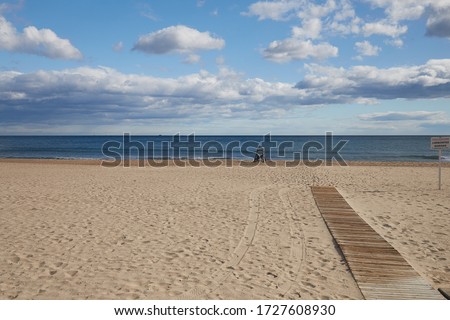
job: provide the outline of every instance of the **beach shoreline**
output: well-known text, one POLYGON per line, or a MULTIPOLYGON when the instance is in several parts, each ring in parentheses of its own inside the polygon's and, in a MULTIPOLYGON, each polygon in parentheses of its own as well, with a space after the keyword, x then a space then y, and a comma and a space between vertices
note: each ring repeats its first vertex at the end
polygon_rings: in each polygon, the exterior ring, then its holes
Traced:
MULTIPOLYGON (((48 159, 26 158, 0 158, 0 163, 45 164, 94 165, 101 166, 108 167, 108 165, 114 161, 101 159, 48 159)), ((394 161, 344 161, 349 166, 376 166, 399 167, 439 167, 439 162, 437 161, 432 162, 394 161)), ((251 160, 219 159, 212 159, 208 161, 214 162, 215 161, 220 162, 220 166, 227 166, 227 164, 234 166, 250 167, 257 166, 263 166, 272 167, 269 164, 263 163, 254 164, 251 160)), ((177 160, 169 159, 164 162, 167 166, 190 167, 196 167, 189 164, 189 160, 177 160)), ((277 167, 285 167, 288 161, 280 160, 271 160, 275 165, 277 167)), ((139 160, 134 159, 129 161, 129 167, 139 167, 139 160)), ((201 166, 208 166, 204 160, 196 159, 192 159, 201 166)), ((441 162, 441 167, 450 167, 450 162, 441 162)), ((123 160, 119 165, 111 166, 112 167, 122 167, 126 166, 123 160)), ((148 159, 143 159, 144 166, 153 166, 148 163, 148 159)), ((343 166, 335 161, 333 161, 331 166, 343 166)), ((308 166, 308 165, 300 161, 297 166, 308 166)), ((327 166, 323 160, 321 166, 327 166)), ((162 160, 154 159, 155 163, 162 160)))
POLYGON ((337 250, 312 196, 310 186, 335 186, 356 212, 398 251, 433 288, 447 287, 450 283, 450 171, 448 163, 443 164, 443 190, 437 190, 437 168, 430 163, 373 163, 351 162, 348 167, 334 166, 308 167, 304 165, 291 168, 279 165, 273 168, 261 164, 249 170, 235 162, 233 167, 179 167, 173 164, 165 168, 137 168, 135 163, 130 167, 102 168, 99 161, 83 160, 0 159, 0 244, 0 299, 364 299, 345 262, 337 250))

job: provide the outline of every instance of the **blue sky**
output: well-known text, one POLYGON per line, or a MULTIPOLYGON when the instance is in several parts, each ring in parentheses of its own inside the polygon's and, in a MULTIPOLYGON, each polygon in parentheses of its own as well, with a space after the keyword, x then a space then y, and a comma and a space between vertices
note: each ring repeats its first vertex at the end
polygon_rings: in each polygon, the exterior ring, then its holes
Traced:
POLYGON ((135 134, 174 134, 178 132, 204 134, 323 134, 326 130, 339 134, 450 134, 450 0, 322 0, 318 1, 292 0, 260 1, 176 0, 85 1, 27 0, 0 2, 0 134, 121 134, 126 131, 135 134))

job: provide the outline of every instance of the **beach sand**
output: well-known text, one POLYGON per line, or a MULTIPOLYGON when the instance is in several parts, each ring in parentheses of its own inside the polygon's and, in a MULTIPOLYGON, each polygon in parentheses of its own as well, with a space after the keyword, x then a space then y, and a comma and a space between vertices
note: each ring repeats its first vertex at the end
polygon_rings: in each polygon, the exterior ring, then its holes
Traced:
POLYGON ((0 164, 0 299, 359 299, 363 298, 345 262, 337 250, 312 197, 310 185, 335 186, 358 214, 399 251, 426 281, 436 288, 450 285, 450 166, 443 167, 443 190, 437 190, 437 168, 412 164, 356 164, 346 167, 269 167, 262 165, 254 168, 232 167, 218 167, 112 168, 100 167, 97 161, 37 161, 3 160, 0 164))

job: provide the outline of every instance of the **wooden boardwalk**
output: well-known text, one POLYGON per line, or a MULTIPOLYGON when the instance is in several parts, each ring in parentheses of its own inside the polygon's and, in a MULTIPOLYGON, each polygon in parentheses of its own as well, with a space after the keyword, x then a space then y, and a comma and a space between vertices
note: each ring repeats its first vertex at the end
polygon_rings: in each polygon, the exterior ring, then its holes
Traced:
POLYGON ((439 300, 444 298, 437 290, 433 289, 391 245, 364 221, 349 205, 334 187, 311 187, 316 203, 331 233, 341 250, 356 281, 362 293, 366 299, 409 299, 426 299, 439 300))

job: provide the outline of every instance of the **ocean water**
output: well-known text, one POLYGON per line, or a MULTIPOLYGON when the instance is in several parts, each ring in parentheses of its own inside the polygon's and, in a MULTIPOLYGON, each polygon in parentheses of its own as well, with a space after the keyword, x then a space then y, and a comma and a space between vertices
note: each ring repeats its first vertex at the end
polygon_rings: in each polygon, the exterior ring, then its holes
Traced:
MULTIPOLYGON (((114 156, 135 159, 139 156, 158 159, 165 158, 219 158, 252 159, 257 145, 264 140, 264 136, 195 136, 195 144, 191 144, 190 151, 185 143, 178 154, 173 147, 174 136, 129 136, 131 148, 124 148, 127 139, 122 136, 0 136, 0 158, 72 159, 110 159, 114 156), (101 151, 109 147, 109 154, 101 151)), ((345 161, 400 161, 429 162, 438 160, 438 152, 430 149, 431 136, 333 136, 332 148, 338 145, 339 141, 348 141, 338 152, 345 161)), ((325 152, 325 136, 270 136, 273 145, 270 149, 270 154, 266 151, 266 156, 275 160, 279 159, 290 160, 294 159, 295 155, 305 158, 304 146, 310 146, 309 160, 330 158, 334 155, 325 152)), ((182 136, 178 138, 182 143, 188 141, 188 136, 182 136)), ((449 151, 444 151, 445 158, 449 158, 449 151)))

